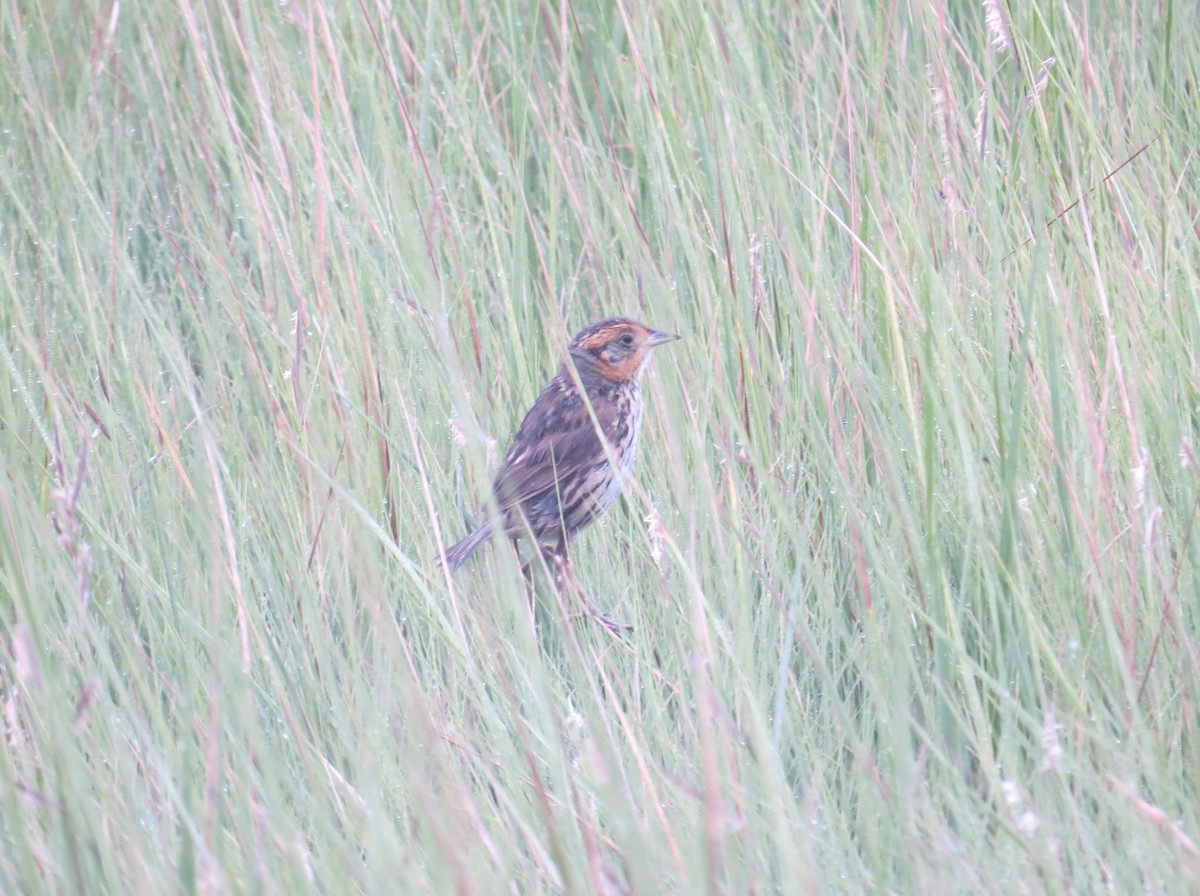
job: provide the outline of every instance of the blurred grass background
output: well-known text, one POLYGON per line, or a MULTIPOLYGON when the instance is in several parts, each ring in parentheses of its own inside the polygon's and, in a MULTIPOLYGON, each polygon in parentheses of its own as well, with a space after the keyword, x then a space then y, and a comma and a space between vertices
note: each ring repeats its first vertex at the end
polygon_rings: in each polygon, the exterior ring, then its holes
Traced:
POLYGON ((1192 893, 1200 884, 1197 502, 1197 12, 1194 5, 769 3, 127 4, 56 1, 0 9, 0 646, 0 891, 7 893, 1192 893), (636 629, 623 641, 531 594, 510 552, 492 545, 451 581, 430 558, 478 519, 499 452, 580 325, 621 312, 685 335, 656 358, 636 488, 576 545, 576 566, 595 602, 636 629))

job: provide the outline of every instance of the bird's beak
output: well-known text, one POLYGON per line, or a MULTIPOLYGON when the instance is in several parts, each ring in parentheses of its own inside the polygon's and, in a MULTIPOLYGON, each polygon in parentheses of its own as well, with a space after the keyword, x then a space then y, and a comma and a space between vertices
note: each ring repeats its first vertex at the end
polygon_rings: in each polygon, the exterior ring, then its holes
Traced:
POLYGON ((680 339, 680 335, 658 330, 652 330, 649 339, 648 344, 652 347, 680 339))

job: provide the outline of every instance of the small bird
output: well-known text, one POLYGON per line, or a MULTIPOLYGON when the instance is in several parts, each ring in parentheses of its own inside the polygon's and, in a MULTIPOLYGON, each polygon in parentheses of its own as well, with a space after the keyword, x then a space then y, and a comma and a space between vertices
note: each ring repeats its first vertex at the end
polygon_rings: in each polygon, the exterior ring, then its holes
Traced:
MULTIPOLYGON (((520 425, 492 485, 503 533, 513 539, 529 535, 561 572, 569 572, 567 549, 572 536, 611 507, 634 465, 644 410, 640 379, 654 347, 681 338, 626 317, 615 317, 593 322, 575 334, 568 346, 570 359, 538 397, 520 425)), ((456 569, 495 534, 490 521, 446 550, 444 560, 451 570, 456 569)))

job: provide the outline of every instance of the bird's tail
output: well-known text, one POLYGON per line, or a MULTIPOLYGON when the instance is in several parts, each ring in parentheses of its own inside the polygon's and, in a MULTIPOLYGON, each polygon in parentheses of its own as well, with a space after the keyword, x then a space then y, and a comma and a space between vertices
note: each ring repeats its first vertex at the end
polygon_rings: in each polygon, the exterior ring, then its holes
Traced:
POLYGON ((492 525, 489 523, 484 525, 447 549, 442 559, 447 568, 452 572, 461 566, 472 554, 492 537, 493 533, 492 525))

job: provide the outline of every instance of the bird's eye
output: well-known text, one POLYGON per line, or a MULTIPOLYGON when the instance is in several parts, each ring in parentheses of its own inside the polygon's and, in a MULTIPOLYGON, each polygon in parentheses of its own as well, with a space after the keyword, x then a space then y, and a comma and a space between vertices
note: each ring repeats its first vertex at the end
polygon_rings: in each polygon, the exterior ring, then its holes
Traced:
POLYGON ((620 337, 620 341, 623 345, 627 347, 632 346, 634 341, 634 337, 629 333, 625 333, 620 337))

